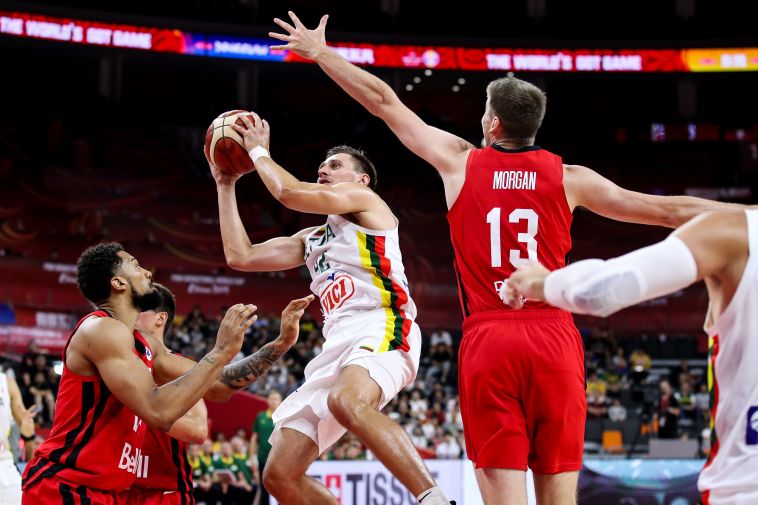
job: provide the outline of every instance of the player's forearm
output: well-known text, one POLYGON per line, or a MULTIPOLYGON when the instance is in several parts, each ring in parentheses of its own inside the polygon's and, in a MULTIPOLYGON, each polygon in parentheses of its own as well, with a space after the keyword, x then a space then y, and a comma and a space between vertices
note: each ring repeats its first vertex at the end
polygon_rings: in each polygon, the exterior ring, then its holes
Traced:
POLYGON ((660 197, 665 199, 664 207, 666 211, 664 214, 666 222, 662 225, 673 228, 677 228, 691 219, 703 213, 711 211, 739 210, 746 208, 743 205, 731 203, 715 201, 702 198, 683 196, 672 196, 668 197, 660 197))
POLYGON ((267 372, 291 347, 277 339, 265 345, 255 353, 239 361, 225 366, 222 372, 221 378, 219 382, 223 385, 227 392, 227 398, 237 391, 246 387, 253 383, 259 377, 267 372))
POLYGON ((222 370, 229 357, 214 349, 206 355, 188 372, 174 380, 153 390, 150 397, 151 415, 145 419, 151 427, 164 431, 169 431, 175 422, 187 413, 206 393, 215 382, 220 378, 222 370))
POLYGON ((225 258, 229 266, 236 269, 247 258, 250 253, 252 246, 240 217, 236 197, 235 187, 232 183, 231 185, 217 185, 220 227, 225 258))
POLYGON ((275 199, 286 205, 288 199, 299 190, 303 189, 304 184, 294 176, 269 157, 264 156, 258 159, 256 163, 256 171, 260 176, 264 184, 275 199))
POLYGON ((354 65, 334 51, 325 47, 314 60, 329 77, 354 99, 374 115, 381 116, 383 107, 396 98, 394 91, 381 79, 363 69, 354 65))

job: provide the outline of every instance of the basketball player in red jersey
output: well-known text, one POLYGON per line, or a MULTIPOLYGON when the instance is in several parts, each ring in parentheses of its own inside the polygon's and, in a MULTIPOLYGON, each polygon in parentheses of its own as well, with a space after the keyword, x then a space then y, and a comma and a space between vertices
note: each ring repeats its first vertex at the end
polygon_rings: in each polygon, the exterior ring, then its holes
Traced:
POLYGON ((153 351, 147 342, 134 328, 140 312, 155 308, 160 301, 159 293, 154 289, 150 272, 140 267, 137 260, 116 243, 103 243, 85 250, 77 262, 77 282, 82 295, 98 306, 98 310, 86 316, 77 324, 63 352, 63 372, 58 392, 56 412, 50 437, 37 450, 24 471, 22 503, 31 505, 88 503, 92 505, 124 503, 124 490, 133 483, 137 475, 147 471, 141 449, 147 425, 163 431, 170 431, 177 420, 199 401, 221 373, 223 367, 241 348, 244 333, 256 319, 254 306, 238 304, 229 310, 220 326, 215 346, 194 368, 181 377, 161 387, 156 387, 151 371, 153 351))
POLYGON ((381 118, 409 149, 435 167, 443 179, 462 308, 464 313, 463 338, 459 352, 459 385, 467 453, 474 464, 480 489, 486 504, 526 504, 525 473, 527 466, 533 469, 537 503, 563 505, 576 503, 576 482, 581 465, 586 406, 582 341, 568 312, 555 309, 543 302, 527 302, 526 309, 518 312, 504 306, 497 291, 503 280, 525 261, 538 260, 551 270, 562 266, 571 246, 570 229, 573 211, 578 205, 616 220, 676 227, 704 210, 723 209, 725 205, 696 198, 651 196, 624 190, 586 167, 563 164, 561 158, 534 145, 535 136, 545 114, 546 97, 536 86, 514 78, 497 79, 488 85, 486 107, 481 121, 485 147, 480 149, 458 137, 427 124, 403 104, 389 86, 380 79, 355 66, 327 47, 325 40, 326 15, 315 30, 310 30, 290 11, 291 24, 279 19, 274 20, 286 33, 269 33, 286 44, 271 47, 292 51, 317 63, 335 82, 373 114, 381 118))
MULTIPOLYGON (((148 427, 142 449, 142 455, 146 470, 140 474, 129 489, 126 505, 165 504, 194 505, 192 473, 187 457, 188 442, 200 444, 208 437, 208 426, 207 411, 204 401, 200 400, 173 426, 171 434, 148 427), (187 428, 182 434, 175 433, 176 425, 182 421, 187 428)), ((164 337, 172 325, 176 313, 174 295, 163 285, 154 282, 154 286, 161 298, 159 305, 150 310, 141 313, 137 321, 136 330, 148 339, 154 351, 161 345, 166 352, 170 352, 165 346, 164 337)))
MULTIPOLYGON (((186 427, 182 433, 165 433, 148 427, 142 453, 149 466, 137 479, 129 491, 128 505, 191 505, 195 503, 193 492, 192 470, 187 459, 187 442, 201 444, 207 438, 207 411, 201 400, 182 419, 186 427)), ((268 370, 273 363, 296 343, 299 333, 299 321, 313 296, 291 301, 282 313, 279 337, 254 354, 225 367, 220 381, 211 388, 205 397, 222 401, 252 382, 268 370)), ((153 309, 140 314, 137 324, 139 331, 153 348, 153 372, 157 381, 168 381, 170 377, 180 375, 194 366, 194 362, 171 352, 164 344, 164 337, 173 322, 175 314, 174 295, 164 286, 155 282, 154 286, 160 294, 161 303, 153 309)))

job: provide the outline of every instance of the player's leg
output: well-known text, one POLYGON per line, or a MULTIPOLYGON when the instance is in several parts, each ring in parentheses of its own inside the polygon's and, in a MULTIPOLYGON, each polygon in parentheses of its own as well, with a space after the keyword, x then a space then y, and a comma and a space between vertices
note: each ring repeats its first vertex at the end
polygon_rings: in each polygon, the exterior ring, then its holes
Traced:
POLYGON ((318 447, 310 437, 298 431, 286 427, 281 429, 280 437, 273 445, 263 473, 263 484, 266 488, 282 505, 299 504, 320 504, 337 505, 338 501, 322 484, 311 478, 306 476, 306 472, 310 465, 318 456, 318 447))
POLYGON ((477 482, 485 505, 527 505, 526 472, 519 470, 492 468, 480 468, 475 471, 477 482))
POLYGON ((554 474, 534 474, 534 479, 536 500, 538 505, 576 505, 577 501, 577 495, 578 471, 573 471, 554 474))
POLYGON ((485 505, 523 505, 527 504, 526 473, 529 450, 529 440, 525 415, 521 401, 522 390, 529 385, 530 379, 523 371, 523 352, 525 337, 521 327, 495 320, 464 325, 464 335, 459 352, 459 387, 467 454, 477 468, 475 474, 485 505))
POLYGON ((535 492, 538 505, 576 505, 578 474, 581 469, 586 415, 586 395, 584 381, 584 352, 581 338, 573 324, 557 322, 535 326, 530 339, 531 366, 529 371, 533 384, 524 395, 524 406, 531 436, 531 451, 529 457, 529 466, 534 471, 535 492))
POLYGON ((331 413, 341 425, 358 437, 405 487, 416 496, 436 485, 419 454, 405 430, 386 416, 377 410, 382 398, 382 390, 372 378, 366 368, 356 365, 349 365, 342 370, 328 397, 328 405, 331 413))

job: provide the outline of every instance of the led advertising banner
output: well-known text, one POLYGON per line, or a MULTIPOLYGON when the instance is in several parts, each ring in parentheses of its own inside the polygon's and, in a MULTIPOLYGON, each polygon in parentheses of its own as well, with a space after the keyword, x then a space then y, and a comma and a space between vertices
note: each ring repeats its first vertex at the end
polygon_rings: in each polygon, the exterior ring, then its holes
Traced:
MULTIPOLYGON (((442 46, 421 46, 336 42, 331 46, 349 61, 359 65, 376 67, 484 71, 609 73, 758 71, 758 48, 664 49, 539 49, 517 48, 481 48, 442 46)), ((280 42, 271 39, 201 33, 169 28, 149 27, 64 18, 18 12, 0 12, 0 34, 28 38, 35 38, 77 44, 212 57, 281 62, 309 62, 288 51, 271 51, 270 46, 280 42)))

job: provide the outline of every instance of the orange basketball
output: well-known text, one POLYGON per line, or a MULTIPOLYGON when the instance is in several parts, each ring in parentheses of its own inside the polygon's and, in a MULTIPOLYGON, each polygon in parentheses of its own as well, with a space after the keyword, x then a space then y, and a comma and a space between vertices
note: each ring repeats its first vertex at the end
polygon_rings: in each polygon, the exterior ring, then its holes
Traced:
POLYGON ((248 111, 240 110, 234 110, 223 113, 216 118, 207 129, 204 147, 205 153, 212 163, 223 172, 230 175, 237 175, 249 172, 254 169, 254 165, 245 148, 243 138, 229 125, 236 124, 245 127, 241 117, 245 115, 254 122, 253 118, 248 111))

